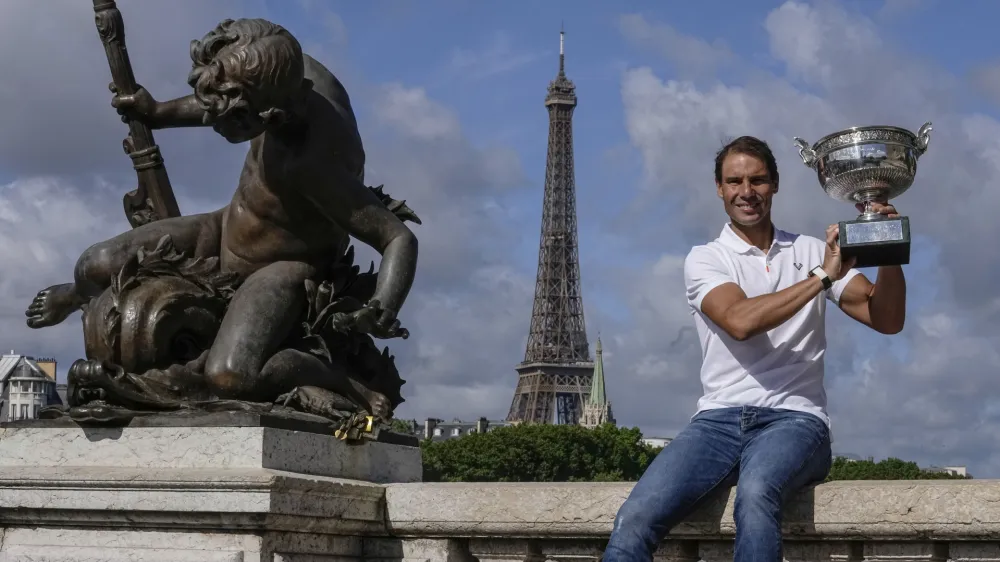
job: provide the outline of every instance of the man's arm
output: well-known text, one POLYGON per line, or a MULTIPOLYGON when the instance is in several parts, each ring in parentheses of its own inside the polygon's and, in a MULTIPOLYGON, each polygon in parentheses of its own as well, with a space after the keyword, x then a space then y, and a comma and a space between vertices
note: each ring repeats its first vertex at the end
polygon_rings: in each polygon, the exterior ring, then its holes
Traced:
POLYGON ((346 230, 350 235, 380 252, 382 259, 378 272, 376 287, 372 300, 377 300, 383 308, 396 315, 404 302, 414 279, 419 245, 415 236, 378 198, 372 191, 338 165, 323 165, 323 178, 302 187, 302 194, 315 205, 323 214, 346 230))
MULTIPOLYGON (((838 305, 849 316, 883 334, 896 334, 903 330, 905 320, 906 286, 904 275, 901 266, 888 266, 878 268, 876 281, 874 285, 862 274, 855 275, 848 283, 841 293, 838 305)), ((871 202, 872 210, 891 218, 900 216, 894 206, 884 202, 871 202)), ((860 203, 855 206, 862 212, 864 206, 860 203)))
POLYGON ((778 292, 751 298, 733 281, 724 267, 709 249, 700 248, 693 251, 685 261, 685 275, 689 301, 736 341, 743 341, 777 327, 788 320, 823 291, 823 281, 818 277, 810 277, 778 292))
POLYGON ((839 306, 847 315, 859 322, 883 334, 896 334, 903 330, 905 319, 906 291, 905 278, 901 266, 879 267, 875 284, 873 284, 862 274, 855 275, 844 289, 840 297, 839 306))
POLYGON ((742 289, 734 283, 723 284, 708 293, 702 303, 702 312, 723 329, 729 336, 738 341, 743 341, 770 330, 784 323, 822 292, 823 288, 822 280, 817 277, 810 277, 780 291, 752 298, 748 298, 742 289))

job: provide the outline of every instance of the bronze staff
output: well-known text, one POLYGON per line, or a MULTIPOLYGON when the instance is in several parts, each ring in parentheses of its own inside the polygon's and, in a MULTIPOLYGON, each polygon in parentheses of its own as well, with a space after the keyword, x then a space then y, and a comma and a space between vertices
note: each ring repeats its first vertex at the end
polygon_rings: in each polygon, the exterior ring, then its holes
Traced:
MULTIPOLYGON (((125 194, 123 198, 124 209, 129 222, 133 228, 164 218, 181 216, 164 164, 159 147, 155 144, 151 128, 139 120, 128 120, 129 134, 123 141, 123 148, 132 160, 138 181, 136 189, 125 194)), ((133 95, 138 89, 126 47, 123 18, 114 0, 93 0, 96 25, 101 39, 104 45, 112 76, 111 90, 121 95, 133 95)))

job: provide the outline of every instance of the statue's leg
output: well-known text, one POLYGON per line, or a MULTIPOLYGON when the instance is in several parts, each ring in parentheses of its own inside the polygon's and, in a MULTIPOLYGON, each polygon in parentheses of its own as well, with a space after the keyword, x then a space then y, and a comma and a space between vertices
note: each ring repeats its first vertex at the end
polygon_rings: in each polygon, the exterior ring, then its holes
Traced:
POLYGON ((205 368, 206 381, 213 392, 220 398, 251 400, 271 400, 271 389, 262 386, 261 376, 264 365, 277 351, 303 316, 306 309, 305 280, 314 276, 316 272, 311 266, 298 262, 275 262, 249 275, 237 290, 231 300, 207 358, 205 368))
POLYGON ((278 352, 280 347, 303 317, 306 307, 305 279, 315 278, 316 270, 301 262, 278 262, 267 266, 249 276, 235 293, 206 361, 205 376, 210 389, 219 398, 239 399, 255 401, 270 401, 298 386, 315 386, 327 389, 387 414, 389 402, 385 397, 367 389, 347 376, 346 372, 334 365, 328 365, 304 353, 278 352))
POLYGON ((82 253, 74 269, 74 282, 51 286, 39 292, 26 311, 27 323, 32 329, 58 324, 92 298, 101 294, 110 284, 112 276, 116 275, 128 259, 136 254, 140 248, 152 249, 164 235, 170 235, 175 247, 179 252, 197 257, 218 256, 220 247, 222 210, 211 213, 170 218, 149 223, 92 246, 82 253))

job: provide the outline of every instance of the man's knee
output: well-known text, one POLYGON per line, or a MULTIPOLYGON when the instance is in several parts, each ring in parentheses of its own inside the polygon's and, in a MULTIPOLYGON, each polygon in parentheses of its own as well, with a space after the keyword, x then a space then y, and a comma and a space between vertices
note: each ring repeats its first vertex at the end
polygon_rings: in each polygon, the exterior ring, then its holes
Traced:
POLYGON ((654 514, 658 512, 655 506, 647 505, 643 497, 638 497, 633 495, 628 497, 619 510, 614 520, 613 528, 614 532, 618 532, 622 530, 628 530, 632 531, 649 529, 657 524, 654 514))
POLYGON ((611 536, 608 546, 605 552, 604 557, 611 562, 621 559, 631 560, 649 558, 663 536, 668 532, 667 523, 658 518, 659 511, 653 506, 646 505, 642 498, 630 496, 621 507, 615 517, 611 536))
POLYGON ((740 480, 737 486, 737 491, 734 509, 734 516, 736 520, 745 523, 760 520, 773 521, 779 519, 783 501, 783 491, 779 485, 764 478, 754 477, 740 480))

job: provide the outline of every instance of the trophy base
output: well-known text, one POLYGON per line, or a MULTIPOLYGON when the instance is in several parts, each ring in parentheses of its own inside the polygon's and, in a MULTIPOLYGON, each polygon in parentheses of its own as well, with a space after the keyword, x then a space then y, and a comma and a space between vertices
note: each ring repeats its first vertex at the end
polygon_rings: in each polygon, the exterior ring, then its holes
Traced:
POLYGON ((843 258, 857 258, 855 266, 859 268, 908 264, 910 255, 910 233, 908 217, 903 216, 889 219, 887 218, 872 220, 859 219, 839 222, 839 243, 843 258))

